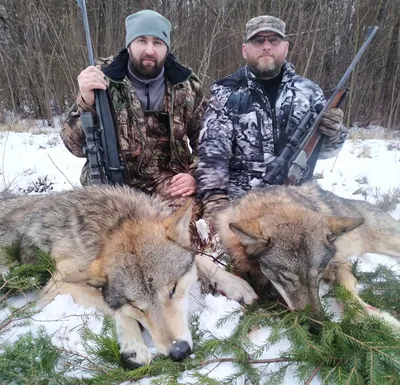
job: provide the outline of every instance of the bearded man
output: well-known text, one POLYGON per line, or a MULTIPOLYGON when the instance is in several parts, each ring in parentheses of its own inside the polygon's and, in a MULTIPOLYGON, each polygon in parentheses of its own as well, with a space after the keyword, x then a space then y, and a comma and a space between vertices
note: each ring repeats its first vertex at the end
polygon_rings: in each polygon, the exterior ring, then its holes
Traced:
MULTIPOLYGON (((256 187, 264 187, 262 178, 268 171, 269 164, 278 156, 305 115, 310 110, 313 115, 309 128, 326 101, 321 89, 313 82, 296 74, 293 65, 286 61, 289 45, 285 33, 286 24, 281 20, 272 16, 259 16, 248 21, 245 28, 245 41, 242 46, 242 54, 247 65, 229 76, 215 83, 211 88, 212 97, 206 112, 200 137, 199 152, 199 160, 196 176, 198 194, 203 203, 204 218, 213 219, 216 213, 227 206, 228 202, 243 195, 247 191, 256 187)), ((326 136, 319 158, 327 158, 335 156, 343 146, 347 131, 343 124, 343 112, 339 109, 330 109, 325 114, 319 126, 320 132, 326 136)))
MULTIPOLYGON (((200 81, 192 71, 180 64, 170 52, 170 43, 171 23, 156 11, 144 10, 130 15, 126 19, 126 48, 120 52, 118 56, 99 61, 99 65, 86 67, 78 77, 79 92, 76 102, 62 127, 61 136, 64 143, 71 153, 79 157, 84 157, 85 136, 81 126, 80 113, 89 111, 95 114, 95 100, 94 89, 108 90, 114 109, 118 128, 117 136, 120 149, 120 156, 125 164, 124 183, 150 194, 160 195, 169 200, 172 206, 179 206, 196 192, 196 185, 193 177, 197 162, 198 139, 205 107, 200 81)), ((82 185, 90 184, 90 167, 87 161, 82 171, 81 178, 82 185)))

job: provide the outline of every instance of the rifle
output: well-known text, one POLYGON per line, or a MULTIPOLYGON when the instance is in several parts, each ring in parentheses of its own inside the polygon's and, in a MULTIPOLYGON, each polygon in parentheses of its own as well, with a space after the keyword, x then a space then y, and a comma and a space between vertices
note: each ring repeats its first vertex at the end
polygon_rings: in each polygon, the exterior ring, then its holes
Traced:
POLYGON ((294 185, 299 184, 301 180, 307 177, 311 178, 324 138, 318 129, 320 123, 324 113, 329 109, 339 107, 345 97, 347 90, 343 87, 353 71, 378 29, 378 26, 368 28, 366 38, 350 65, 334 90, 330 98, 323 108, 317 111, 318 114, 310 128, 308 129, 309 124, 313 117, 313 112, 308 111, 280 155, 275 158, 268 166, 268 170, 266 174, 263 178, 264 182, 270 185, 274 183, 281 176, 285 169, 288 169, 287 175, 284 181, 284 185, 294 185), (312 165, 307 164, 311 157, 313 161, 312 165))
MULTIPOLYGON (((110 96, 108 92, 104 90, 95 90, 96 122, 91 112, 85 112, 81 114, 81 119, 82 127, 86 137, 86 145, 83 150, 87 157, 91 170, 91 179, 93 184, 116 184, 123 185, 123 170, 124 168, 119 155, 119 148, 116 131, 117 126, 110 96)), ((89 65, 94 65, 94 59, 85 0, 77 0, 82 13, 84 27, 89 60, 89 65)))

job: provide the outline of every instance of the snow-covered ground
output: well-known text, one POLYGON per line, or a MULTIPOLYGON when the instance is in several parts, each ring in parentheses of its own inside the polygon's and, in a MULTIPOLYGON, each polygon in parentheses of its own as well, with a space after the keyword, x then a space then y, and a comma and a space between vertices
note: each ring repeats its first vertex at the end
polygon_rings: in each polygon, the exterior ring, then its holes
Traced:
MULTIPOLYGON (((14 192, 35 192, 40 186, 47 185, 55 192, 79 186, 79 177, 84 161, 71 155, 62 144, 58 129, 43 128, 39 125, 24 133, 0 132, 0 191, 8 189, 14 192)), ((383 194, 392 192, 400 187, 400 141, 376 140, 347 140, 339 156, 329 160, 319 161, 316 172, 323 176, 319 181, 321 186, 343 197, 355 199, 366 199, 372 203, 383 194)), ((29 325, 11 328, 0 336, 0 344, 13 341, 29 330, 35 332, 40 327, 44 327, 52 337, 53 344, 84 353, 78 331, 86 324, 95 332, 100 331, 103 317, 92 309, 85 309, 74 303, 70 295, 57 296, 57 298, 33 317, 29 325)), ((200 328, 208 331, 217 337, 230 334, 238 321, 233 319, 221 328, 215 326, 216 322, 229 312, 239 307, 238 303, 229 300, 222 296, 216 297, 208 295, 203 299, 199 293, 199 287, 194 287, 192 293, 191 312, 198 312, 200 323, 200 328)), ((210 365, 202 369, 204 373, 210 373, 211 377, 222 379, 233 372, 233 365, 228 363, 210 365)), ((289 347, 289 341, 282 341, 266 351, 261 358, 274 358, 289 347)), ((23 297, 16 297, 9 300, 9 304, 18 307, 33 299, 34 295, 23 297)), ((266 328, 254 332, 252 338, 260 343, 266 340, 269 332, 266 328)), ((288 371, 283 385, 293 385, 298 383, 292 372, 288 371)), ((181 378, 183 385, 195 382, 190 377, 190 373, 184 373, 181 378)), ((395 261, 381 255, 377 260, 393 266, 395 261)), ((391 213, 396 219, 400 219, 400 204, 391 213)), ((372 261, 361 265, 365 269, 372 269, 376 266, 372 261)), ((0 320, 8 315, 10 310, 6 309, 0 312, 0 320)), ((316 385, 322 383, 317 376, 310 384, 316 385)), ((146 379, 137 383, 148 384, 150 380, 146 379)), ((270 369, 275 369, 271 364, 270 369)))

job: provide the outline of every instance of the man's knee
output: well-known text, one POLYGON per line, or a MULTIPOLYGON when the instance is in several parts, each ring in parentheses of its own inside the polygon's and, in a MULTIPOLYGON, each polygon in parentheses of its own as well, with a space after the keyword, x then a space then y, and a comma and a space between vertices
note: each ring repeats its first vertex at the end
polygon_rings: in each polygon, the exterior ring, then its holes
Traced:
POLYGON ((91 169, 88 161, 86 161, 81 171, 80 180, 81 185, 83 186, 87 186, 91 184, 91 169))

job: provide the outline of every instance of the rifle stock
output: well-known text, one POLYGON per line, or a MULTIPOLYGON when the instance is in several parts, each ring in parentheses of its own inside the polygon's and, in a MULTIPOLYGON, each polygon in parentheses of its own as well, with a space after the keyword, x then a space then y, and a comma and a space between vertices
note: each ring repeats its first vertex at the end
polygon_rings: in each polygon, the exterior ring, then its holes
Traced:
MULTIPOLYGON (((107 91, 101 90, 95 90, 96 121, 90 112, 81 113, 81 118, 82 128, 86 137, 86 145, 83 151, 87 156, 91 171, 91 181, 95 184, 123 184, 123 165, 120 159, 115 118, 111 100, 107 91)), ((79 6, 82 14, 89 60, 89 64, 94 65, 94 58, 90 35, 90 33, 85 0, 77 0, 79 6)))
POLYGON ((318 128, 324 112, 331 108, 339 108, 345 97, 348 89, 343 88, 337 90, 329 100, 326 105, 327 108, 322 110, 318 115, 309 131, 304 136, 300 144, 293 154, 289 161, 290 165, 287 176, 284 180, 284 185, 295 185, 299 183, 300 179, 305 178, 311 173, 312 174, 315 164, 311 166, 308 165, 308 161, 314 153, 315 159, 315 163, 318 157, 315 151, 319 153, 323 145, 324 137, 320 132, 318 128))
POLYGON ((344 86, 365 51, 378 30, 377 26, 368 28, 366 39, 334 90, 330 98, 322 109, 318 113, 311 127, 308 127, 314 115, 311 111, 308 111, 280 155, 275 158, 268 166, 266 174, 262 180, 267 184, 273 184, 284 172, 286 168, 288 170, 287 174, 283 181, 285 185, 294 185, 299 184, 302 179, 309 175, 311 169, 311 175, 323 143, 324 138, 319 132, 318 127, 324 114, 329 108, 338 108, 343 101, 347 91, 344 86), (311 156, 314 156, 315 163, 309 167, 307 163, 311 156))

